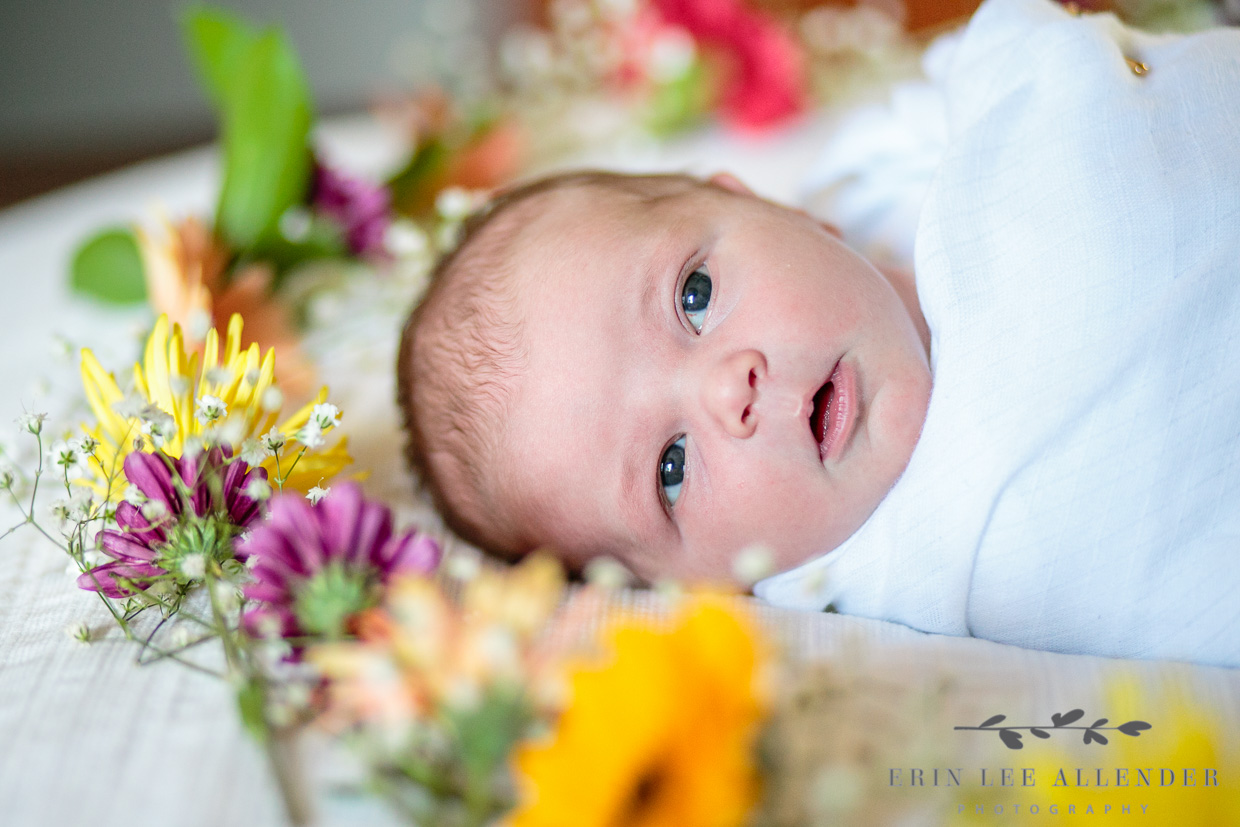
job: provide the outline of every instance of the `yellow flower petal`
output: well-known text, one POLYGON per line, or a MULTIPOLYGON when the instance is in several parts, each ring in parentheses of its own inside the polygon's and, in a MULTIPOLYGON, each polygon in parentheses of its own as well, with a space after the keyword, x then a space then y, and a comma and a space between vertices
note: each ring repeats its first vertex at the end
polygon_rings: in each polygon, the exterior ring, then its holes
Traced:
POLYGON ((115 439, 120 434, 127 430, 126 421, 113 409, 114 405, 124 398, 112 374, 105 371, 89 349, 82 349, 81 354, 82 361, 81 368, 82 380, 88 403, 100 427, 115 439))
POLYGON ((610 638, 611 660, 602 666, 579 668, 572 677, 572 698, 549 742, 519 747, 515 759, 521 791, 521 804, 509 822, 512 827, 654 827, 730 827, 743 824, 757 799, 758 779, 751 753, 764 706, 756 687, 760 645, 748 620, 716 599, 700 598, 691 601, 672 630, 661 633, 633 620, 617 629, 610 638))
MULTIPOLYGON (((267 432, 279 418, 280 412, 263 408, 265 392, 276 384, 274 348, 263 354, 255 343, 242 350, 243 319, 235 313, 231 318, 221 358, 218 333, 213 329, 207 333, 203 358, 188 348, 179 325, 171 324, 167 316, 159 316, 146 343, 141 364, 134 365, 134 386, 137 393, 172 417, 177 431, 159 447, 170 456, 179 458, 187 437, 204 435, 205 427, 196 417, 196 400, 205 395, 218 396, 226 405, 230 419, 240 423, 240 440, 256 438, 267 432)), ((82 351, 82 382, 96 423, 82 426, 100 441, 92 487, 114 500, 120 498, 123 486, 108 483, 117 478, 125 456, 133 450, 133 439, 142 431, 139 419, 120 416, 112 407, 123 398, 113 376, 104 370, 90 351, 82 351)), ((303 492, 335 476, 352 461, 343 438, 331 445, 302 455, 284 485, 303 492)), ((327 399, 327 388, 323 388, 315 400, 291 416, 281 428, 289 434, 306 423, 314 405, 327 399)), ((280 461, 287 471, 298 453, 286 449, 280 461)), ((277 476, 274 456, 262 464, 273 479, 277 476)))
POLYGON ((242 318, 240 314, 234 313, 230 318, 227 334, 226 343, 226 348, 224 356, 224 364, 232 364, 236 359, 241 349, 242 318))

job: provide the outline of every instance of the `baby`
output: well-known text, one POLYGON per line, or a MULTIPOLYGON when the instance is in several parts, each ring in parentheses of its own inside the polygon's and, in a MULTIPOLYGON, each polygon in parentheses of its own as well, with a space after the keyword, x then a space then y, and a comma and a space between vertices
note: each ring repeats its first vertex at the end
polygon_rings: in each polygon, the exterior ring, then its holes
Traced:
POLYGON ((989 0, 963 39, 944 93, 953 137, 926 201, 917 238, 916 276, 877 269, 844 244, 828 224, 754 196, 736 179, 575 173, 543 179, 503 194, 469 222, 405 329, 397 368, 413 463, 453 530, 480 546, 511 556, 548 544, 574 566, 611 554, 644 578, 726 579, 738 551, 757 543, 770 550, 777 572, 754 590, 775 603, 818 609, 826 605, 935 632, 974 635, 1043 649, 1240 665, 1240 371, 1233 362, 1240 349, 1240 181, 1233 143, 1240 130, 1240 36, 1226 31, 1173 40, 1131 33, 1108 15, 1079 19, 1043 0, 989 0), (1205 99, 1189 106, 1182 91, 1190 82, 1205 99))
POLYGON ((471 226, 457 252, 445 261, 410 326, 401 358, 415 461, 461 535, 512 555, 549 543, 576 565, 603 553, 621 559, 640 577, 722 578, 739 549, 759 541, 773 548, 779 568, 789 568, 842 542, 865 521, 905 467, 919 433, 930 393, 927 333, 909 277, 881 274, 813 218, 757 198, 728 174, 705 182, 687 177, 581 173, 553 177, 510 192, 471 226))

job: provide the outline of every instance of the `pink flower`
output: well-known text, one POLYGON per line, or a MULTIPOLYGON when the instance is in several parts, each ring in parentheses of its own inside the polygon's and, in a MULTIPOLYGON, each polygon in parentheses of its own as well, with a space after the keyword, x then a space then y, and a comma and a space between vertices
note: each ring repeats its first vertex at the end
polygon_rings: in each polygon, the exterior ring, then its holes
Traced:
POLYGON ((232 457, 231 449, 223 446, 192 457, 171 458, 161 453, 132 452, 124 460, 124 476, 147 500, 141 508, 125 500, 118 505, 116 519, 119 529, 105 529, 96 536, 104 553, 116 561, 92 568, 78 577, 78 587, 119 599, 150 586, 155 579, 171 575, 183 584, 202 577, 201 567, 213 562, 220 563, 233 557, 233 539, 260 514, 259 503, 244 493, 248 483, 255 478, 265 481, 267 472, 232 457))
POLYGON ((384 236, 389 223, 391 198, 389 191, 384 187, 351 177, 322 164, 316 164, 310 202, 314 208, 339 224, 344 233, 350 252, 357 256, 384 251, 384 236))
POLYGON ((722 92, 722 109, 726 119, 740 128, 760 129, 774 126, 803 110, 807 96, 806 81, 801 53, 794 40, 767 16, 745 7, 741 0, 654 0, 654 5, 669 24, 681 26, 691 33, 703 46, 718 48, 730 61, 733 67, 722 92))
POLYGON ((318 636, 337 639, 346 633, 357 613, 377 605, 389 580, 398 573, 430 573, 438 564, 442 552, 435 541, 414 529, 394 537, 391 511, 382 504, 365 500, 355 483, 337 483, 326 497, 313 506, 301 496, 288 494, 272 499, 269 519, 237 544, 240 559, 252 558, 252 570, 256 582, 244 588, 245 597, 266 604, 245 613, 244 624, 253 634, 263 634, 265 626, 285 637, 318 636))

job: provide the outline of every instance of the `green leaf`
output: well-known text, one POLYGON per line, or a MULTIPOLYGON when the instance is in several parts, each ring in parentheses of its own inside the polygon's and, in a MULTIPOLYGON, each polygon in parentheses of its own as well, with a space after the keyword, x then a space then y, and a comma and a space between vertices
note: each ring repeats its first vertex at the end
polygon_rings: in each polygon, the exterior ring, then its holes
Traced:
POLYGON ((336 226, 327 221, 313 220, 306 235, 295 241, 287 240, 282 236, 266 244, 262 250, 263 260, 272 263, 276 269, 276 280, 274 286, 278 288, 283 282, 286 276, 290 276, 296 268, 308 262, 317 260, 347 257, 349 250, 343 234, 336 226))
POLYGON ((132 231, 126 228, 109 228, 88 239, 75 252, 71 267, 71 286, 76 292, 116 304, 141 303, 146 297, 146 287, 142 259, 132 231))
POLYGON ((247 681, 238 688, 237 701, 242 723, 254 738, 260 742, 265 741, 268 735, 268 731, 264 715, 264 700, 262 687, 255 682, 247 681))
POLYGON ((388 183, 394 209, 404 215, 417 219, 433 208, 439 180, 447 166, 452 154, 447 144, 438 137, 432 137, 419 145, 404 168, 391 178, 388 183))
POLYGON ((486 787, 492 774, 506 760, 514 745, 522 736, 530 720, 529 706, 524 696, 516 690, 491 689, 478 706, 471 709, 449 710, 447 716, 459 740, 462 760, 469 784, 479 790, 486 787))
POLYGON ((188 9, 184 19, 187 43, 194 66, 213 105, 220 110, 224 108, 237 79, 235 69, 257 38, 257 34, 239 18, 221 9, 199 7, 188 9))
POLYGON ((715 81, 709 69, 703 61, 696 59, 686 72, 657 86, 649 105, 646 117, 647 128, 657 137, 668 137, 691 127, 705 118, 713 104, 715 81))
POLYGON ((279 221, 285 210, 304 201, 312 168, 312 158, 308 144, 313 105, 306 79, 294 52, 282 32, 274 28, 259 33, 231 15, 201 8, 186 17, 187 37, 205 87, 220 111, 223 181, 215 217, 215 229, 228 244, 242 254, 261 258, 264 248, 279 240, 279 221))

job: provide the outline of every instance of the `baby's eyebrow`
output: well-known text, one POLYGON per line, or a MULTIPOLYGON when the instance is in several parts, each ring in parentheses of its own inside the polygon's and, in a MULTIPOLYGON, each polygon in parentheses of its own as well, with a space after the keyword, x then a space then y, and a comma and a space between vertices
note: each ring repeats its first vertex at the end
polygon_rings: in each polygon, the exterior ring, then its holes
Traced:
POLYGON ((652 255, 648 256, 638 278, 636 299, 637 321, 640 329, 647 334, 654 332, 657 321, 661 316, 659 304, 665 294, 662 288, 663 278, 667 276, 665 256, 660 254, 663 245, 659 244, 652 255))

